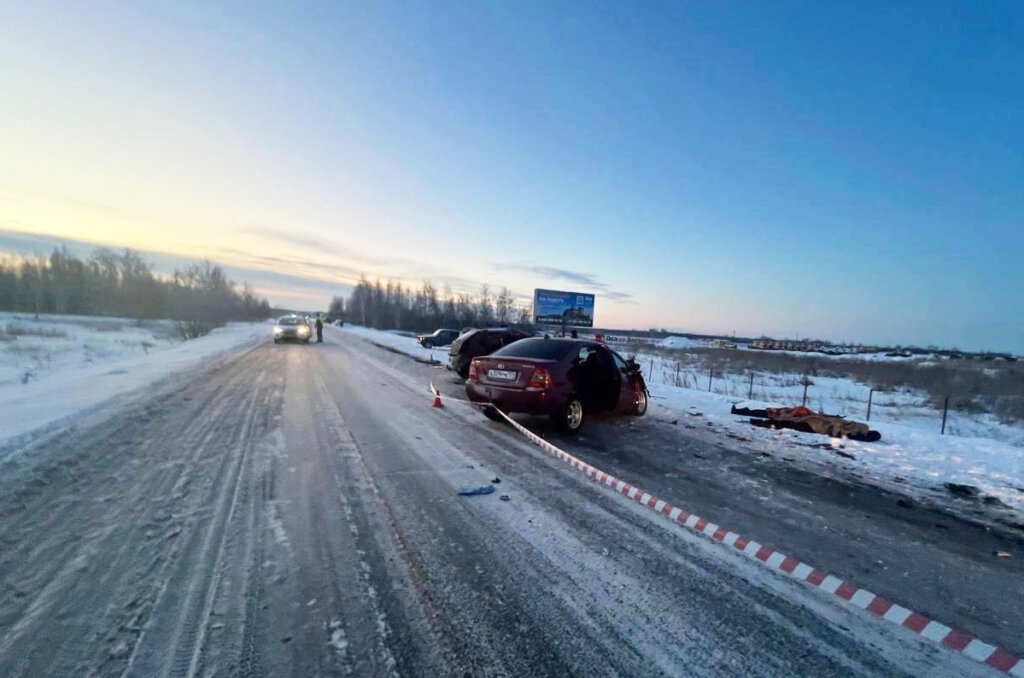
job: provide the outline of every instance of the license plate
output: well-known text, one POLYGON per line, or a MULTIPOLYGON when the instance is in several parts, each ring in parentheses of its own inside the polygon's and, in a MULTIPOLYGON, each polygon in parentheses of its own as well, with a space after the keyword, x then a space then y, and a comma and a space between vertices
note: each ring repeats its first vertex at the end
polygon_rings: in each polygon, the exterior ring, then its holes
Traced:
POLYGON ((488 371, 488 377, 493 380, 508 381, 514 381, 517 379, 518 373, 514 371, 504 370, 498 370, 492 369, 488 371))

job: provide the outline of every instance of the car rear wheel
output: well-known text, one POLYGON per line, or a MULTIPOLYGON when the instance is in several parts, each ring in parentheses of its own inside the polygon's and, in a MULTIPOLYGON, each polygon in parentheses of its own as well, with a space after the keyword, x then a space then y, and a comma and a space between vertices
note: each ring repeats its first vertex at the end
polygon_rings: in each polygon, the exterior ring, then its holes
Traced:
POLYGON ((639 390, 637 393, 636 408, 634 414, 636 416, 645 416, 648 406, 648 396, 646 390, 639 390))
POLYGON ((492 407, 486 407, 482 409, 482 411, 485 417, 490 420, 501 423, 505 423, 504 418, 492 407))
POLYGON ((560 412, 552 415, 552 420, 560 430, 571 435, 576 434, 582 427, 585 417, 584 406, 580 399, 576 396, 572 396, 560 412))

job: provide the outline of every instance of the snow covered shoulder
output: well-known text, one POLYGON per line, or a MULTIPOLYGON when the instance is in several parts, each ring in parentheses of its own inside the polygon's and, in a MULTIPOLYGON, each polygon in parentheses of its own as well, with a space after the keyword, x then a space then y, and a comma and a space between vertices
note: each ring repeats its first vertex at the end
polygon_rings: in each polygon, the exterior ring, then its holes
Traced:
POLYGON ((351 324, 347 324, 340 330, 360 337, 389 350, 407 355, 418 360, 432 363, 447 364, 449 359, 449 347, 431 348, 425 348, 419 344, 414 334, 380 330, 351 324))
POLYGON ((173 323, 161 321, 137 322, 129 319, 68 316, 39 316, 2 313, 0 317, 0 449, 67 422, 71 417, 94 409, 110 399, 153 383, 175 372, 195 365, 204 359, 267 338, 266 329, 262 324, 232 323, 197 339, 182 342, 176 335, 173 323))

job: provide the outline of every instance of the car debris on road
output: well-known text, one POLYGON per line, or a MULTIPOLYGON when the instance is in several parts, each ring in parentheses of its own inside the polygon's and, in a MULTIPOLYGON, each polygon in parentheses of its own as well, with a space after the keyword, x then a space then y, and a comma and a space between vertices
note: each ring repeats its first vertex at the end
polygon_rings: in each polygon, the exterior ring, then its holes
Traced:
POLYGON ((492 494, 495 490, 494 486, 489 484, 488 485, 475 487, 469 486, 459 488, 458 493, 461 496, 471 496, 492 494))

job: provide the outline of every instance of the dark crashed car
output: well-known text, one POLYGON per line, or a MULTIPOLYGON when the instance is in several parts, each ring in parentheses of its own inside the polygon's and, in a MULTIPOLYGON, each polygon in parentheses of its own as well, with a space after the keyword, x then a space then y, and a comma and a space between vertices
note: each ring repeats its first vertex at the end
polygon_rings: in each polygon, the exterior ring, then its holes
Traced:
MULTIPOLYGON (((475 403, 492 403, 503 411, 548 416, 562 430, 571 434, 578 433, 589 413, 642 416, 647 411, 648 393, 639 366, 633 361, 628 361, 599 342, 569 339, 529 338, 511 344, 488 356, 475 358, 471 364, 465 388, 468 398, 475 403)), ((500 415, 491 408, 484 408, 484 415, 500 421, 500 415)))
POLYGON ((449 353, 450 357, 448 368, 456 372, 463 378, 468 377, 471 360, 476 357, 488 355, 501 348, 530 335, 520 330, 502 327, 502 328, 469 329, 462 334, 452 342, 449 353))
POLYGON ((426 335, 417 335, 417 341, 425 348, 441 347, 450 345, 460 334, 459 330, 449 329, 439 329, 434 332, 426 335))

